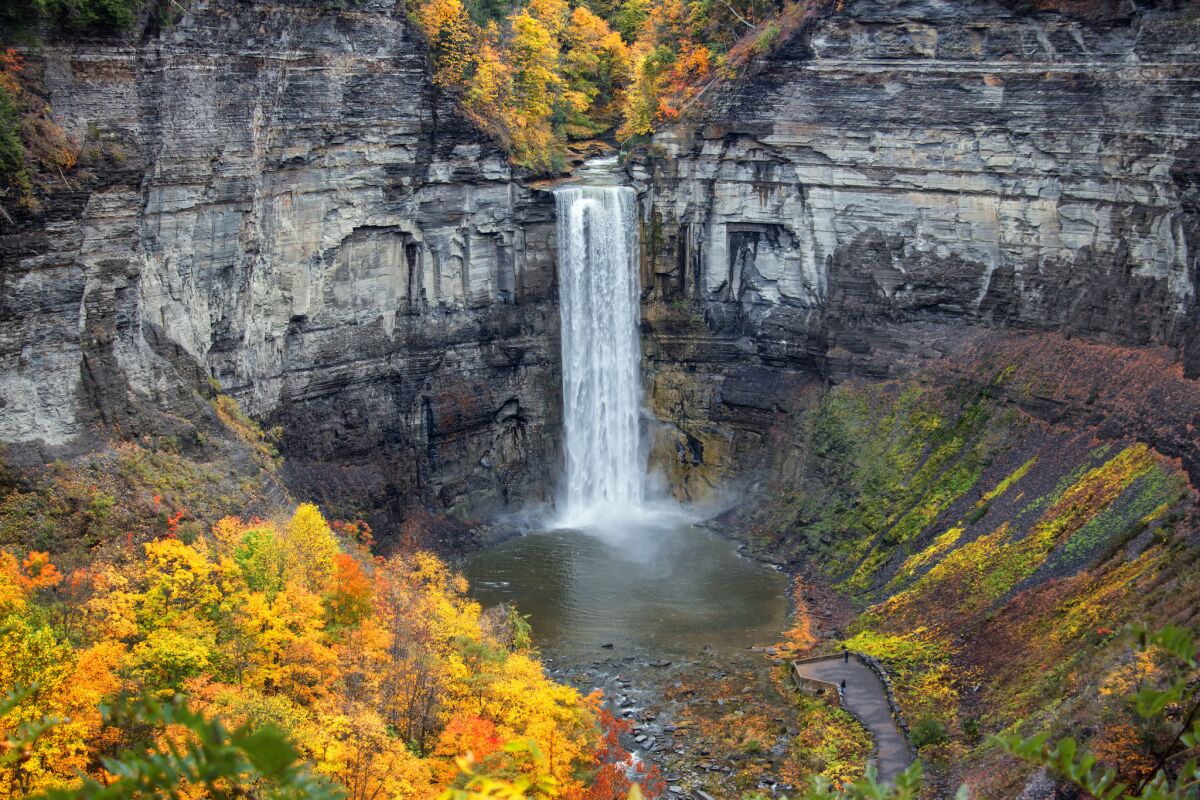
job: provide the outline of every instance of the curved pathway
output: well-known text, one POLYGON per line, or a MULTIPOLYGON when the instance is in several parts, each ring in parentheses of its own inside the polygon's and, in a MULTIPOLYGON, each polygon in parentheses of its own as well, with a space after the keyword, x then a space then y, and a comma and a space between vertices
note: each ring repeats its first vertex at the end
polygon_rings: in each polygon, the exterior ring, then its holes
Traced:
POLYGON ((837 685, 842 679, 846 680, 843 707, 857 718, 871 734, 875 743, 875 758, 879 779, 891 781, 911 763, 912 755, 905 737, 899 729, 893 716, 882 684, 878 676, 853 653, 846 664, 842 654, 819 660, 796 662, 792 668, 801 676, 837 685))

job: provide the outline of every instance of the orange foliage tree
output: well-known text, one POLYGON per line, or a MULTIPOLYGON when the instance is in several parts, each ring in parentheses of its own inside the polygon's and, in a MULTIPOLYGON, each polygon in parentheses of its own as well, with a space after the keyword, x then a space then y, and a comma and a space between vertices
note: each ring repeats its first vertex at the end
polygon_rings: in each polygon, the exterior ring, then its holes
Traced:
POLYGON ((329 526, 315 506, 303 504, 285 521, 223 519, 190 544, 170 535, 124 551, 66 582, 45 553, 0 554, 0 683, 38 687, 0 720, 0 737, 11 735, 20 725, 50 715, 65 719, 35 741, 26 758, 0 766, 0 790, 12 795, 73 784, 81 773, 107 781, 99 758, 126 747, 174 741, 178 730, 124 730, 106 725, 97 708, 126 692, 189 696, 192 708, 233 725, 275 725, 294 741, 305 758, 357 800, 385 797, 433 798, 458 777, 454 759, 469 751, 500 773, 553 784, 566 795, 579 796, 602 768, 595 755, 602 742, 595 700, 547 679, 524 637, 497 630, 505 615, 488 615, 466 595, 466 582, 434 556, 421 551, 375 560, 353 536, 338 536, 357 527, 329 526), (503 743, 526 740, 546 757, 531 759, 503 743), (65 605, 75 605, 73 613, 55 613, 65 605))

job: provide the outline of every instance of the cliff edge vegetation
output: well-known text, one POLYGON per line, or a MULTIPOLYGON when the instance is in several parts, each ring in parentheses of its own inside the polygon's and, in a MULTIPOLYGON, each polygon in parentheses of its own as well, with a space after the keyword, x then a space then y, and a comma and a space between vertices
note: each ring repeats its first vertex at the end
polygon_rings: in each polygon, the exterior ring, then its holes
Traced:
POLYGON ((469 115, 504 144, 516 163, 537 172, 557 173, 565 168, 570 142, 614 134, 621 142, 646 138, 659 126, 677 119, 718 79, 732 77, 754 57, 765 55, 815 16, 836 6, 831 0, 805 0, 783 4, 758 0, 713 1, 707 0, 592 0, 570 4, 564 0, 530 0, 511 4, 486 0, 410 2, 410 13, 429 41, 437 83, 458 92, 469 115))

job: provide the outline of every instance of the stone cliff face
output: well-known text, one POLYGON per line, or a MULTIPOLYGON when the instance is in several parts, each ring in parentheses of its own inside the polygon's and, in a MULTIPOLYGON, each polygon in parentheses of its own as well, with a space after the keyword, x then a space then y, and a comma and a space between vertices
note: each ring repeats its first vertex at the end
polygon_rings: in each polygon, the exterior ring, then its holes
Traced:
POLYGON ((554 298, 552 200, 515 183, 503 154, 470 126, 431 82, 424 51, 404 17, 403 4, 373 0, 334 10, 319 0, 280 3, 212 0, 193 3, 185 17, 143 42, 49 43, 29 61, 64 128, 84 143, 84 170, 46 203, 45 213, 1 228, 0 439, 26 460, 85 447, 101 425, 127 435, 149 429, 194 437, 189 420, 203 406, 196 389, 211 375, 255 417, 281 427, 291 486, 303 496, 348 504, 381 520, 417 499, 472 517, 543 495, 557 459, 557 313, 554 298))
POLYGON ((701 496, 743 468, 799 385, 808 381, 898 375, 958 347, 966 326, 1051 330, 1119 345, 1165 345, 1178 353, 1190 378, 1200 374, 1200 304, 1197 297, 1200 236, 1200 91, 1200 21, 1173 4, 1092 3, 1077 16, 1056 9, 1082 5, 1047 1, 1024 14, 1011 3, 931 0, 849 0, 817 19, 712 102, 702 118, 664 131, 630 170, 643 196, 646 353, 654 412, 674 424, 659 433, 656 456, 682 495, 701 496))
MULTIPOLYGON (((83 166, 38 214, 0 225, 0 439, 22 461, 90 447, 101 432, 172 434, 185 446, 199 438, 209 376, 268 427, 279 426, 289 484, 300 494, 391 521, 416 501, 471 518, 545 497, 559 462, 560 404, 552 197, 515 181, 502 154, 432 85, 423 49, 394 2, 369 0, 338 10, 319 0, 274 2, 196 1, 178 22, 139 41, 51 42, 30 57, 30 69, 65 128, 83 143, 83 166)), ((1197 254, 1200 250, 1200 23, 1183 8, 1096 0, 1078 17, 1055 8, 1083 8, 1063 0, 1016 4, 982 0, 847 0, 814 20, 744 78, 718 91, 701 118, 663 131, 629 169, 643 200, 644 353, 652 408, 658 418, 653 457, 681 496, 701 500, 763 461, 773 428, 787 424, 809 383, 910 374, 996 329, 1047 330, 1124 347, 1154 347, 1175 354, 1189 379, 1200 372, 1197 254)), ((1182 416, 1164 451, 1199 464, 1182 416)))

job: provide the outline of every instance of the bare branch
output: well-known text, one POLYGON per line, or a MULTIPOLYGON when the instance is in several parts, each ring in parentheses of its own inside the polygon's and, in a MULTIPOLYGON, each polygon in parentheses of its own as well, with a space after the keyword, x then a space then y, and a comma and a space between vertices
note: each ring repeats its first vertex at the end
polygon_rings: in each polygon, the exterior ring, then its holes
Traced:
POLYGON ((728 0, 724 0, 724 3, 729 10, 733 13, 735 17, 749 28, 753 29, 757 26, 746 19, 736 11, 728 0))

